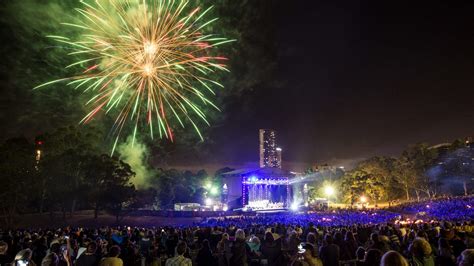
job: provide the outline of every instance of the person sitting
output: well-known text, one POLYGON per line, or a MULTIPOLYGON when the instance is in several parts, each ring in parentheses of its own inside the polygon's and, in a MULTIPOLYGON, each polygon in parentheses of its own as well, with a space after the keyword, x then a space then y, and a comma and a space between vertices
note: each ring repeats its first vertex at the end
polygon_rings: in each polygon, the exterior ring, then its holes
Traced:
POLYGON ((102 266, 123 266, 123 262, 121 258, 119 258, 121 251, 119 246, 113 245, 110 249, 107 257, 106 257, 101 260, 99 265, 102 266))
POLYGON ((432 254, 432 250, 430 244, 423 238, 416 237, 412 243, 409 247, 409 251, 411 255, 411 261, 412 265, 417 266, 433 266, 435 265, 434 260, 432 254))
POLYGON ((437 265, 444 266, 454 266, 455 264, 455 259, 452 253, 452 249, 447 240, 447 239, 443 238, 439 238, 438 243, 438 255, 435 260, 435 264, 437 265))
POLYGON ((236 238, 232 245, 231 250, 232 255, 230 259, 230 265, 233 266, 247 265, 246 246, 245 237, 245 233, 242 229, 238 229, 235 234, 235 238, 236 238))
POLYGON ((280 265, 284 263, 282 263, 281 248, 281 241, 279 240, 275 240, 273 235, 272 232, 267 232, 265 235, 263 243, 261 247, 261 251, 263 256, 267 261, 267 265, 269 266, 280 265))
POLYGON ((6 242, 2 241, 0 241, 0 265, 2 265, 2 266, 12 262, 13 260, 13 258, 9 255, 7 251, 8 251, 8 245, 6 242))
POLYGON ((252 235, 249 240, 246 247, 247 253, 248 261, 250 265, 260 265, 260 259, 262 254, 260 248, 261 250, 261 245, 260 240, 257 236, 253 235, 252 235))
POLYGON ((387 251, 382 257, 380 264, 380 266, 409 266, 408 262, 401 254, 396 251, 387 251))
POLYGON ((14 261, 15 264, 13 265, 23 265, 36 266, 36 265, 32 260, 32 251, 29 249, 23 249, 16 254, 14 261), (21 262, 23 263, 20 263, 21 262))
POLYGON ((315 253, 313 245, 309 244, 305 244, 304 246, 303 244, 303 249, 305 249, 305 251, 303 254, 304 262, 306 262, 308 266, 321 266, 323 265, 321 260, 313 255, 315 253))
POLYGON ((325 265, 332 266, 332 265, 337 266, 339 265, 340 251, 339 247, 333 243, 333 239, 331 235, 327 233, 324 239, 323 244, 320 248, 320 249, 319 253, 324 266, 325 265))
POLYGON ((346 260, 350 260, 355 259, 356 251, 358 247, 358 246, 357 242, 352 232, 348 231, 345 235, 344 241, 342 242, 342 246, 340 246, 341 252, 341 259, 346 260))
POLYGON ((470 266, 474 265, 474 249, 465 249, 461 254, 459 258, 458 265, 459 266, 470 266))
POLYGON ((369 249, 366 253, 364 259, 364 266, 379 266, 380 264, 383 253, 378 249, 369 249))
POLYGON ((190 266, 193 264, 192 263, 191 259, 184 257, 184 255, 187 249, 187 246, 185 242, 179 242, 176 248, 176 256, 175 256, 171 258, 167 259, 165 265, 168 266, 190 266))
POLYGON ((87 250, 82 254, 79 257, 76 261, 75 265, 78 266, 93 266, 97 265, 98 259, 96 255, 97 249, 97 244, 94 242, 90 242, 87 246, 87 250))
POLYGON ((309 244, 313 246, 313 250, 314 250, 313 256, 316 257, 318 256, 317 242, 317 238, 315 233, 310 232, 310 233, 307 234, 306 240, 306 244, 309 244))
POLYGON ((215 262, 211 250, 209 242, 206 238, 202 243, 202 247, 199 250, 197 254, 196 261, 197 265, 199 266, 203 265, 207 265, 211 266, 215 264, 215 262))
POLYGON ((227 233, 223 233, 222 236, 221 240, 217 243, 218 261, 218 265, 220 266, 224 266, 229 264, 230 256, 231 256, 229 234, 227 233))
POLYGON ((72 265, 70 258, 68 249, 68 245, 62 244, 56 241, 53 241, 50 247, 49 252, 44 258, 41 263, 42 266, 67 266, 72 265))
POLYGON ((355 253, 356 253, 356 265, 359 266, 363 266, 364 264, 364 259, 366 251, 363 247, 358 247, 355 253))
POLYGON ((386 241, 381 240, 381 238, 378 233, 373 233, 370 235, 370 239, 368 242, 367 249, 377 249, 381 251, 382 253, 388 251, 389 249, 388 245, 386 242, 386 241))
POLYGON ((289 236, 286 243, 288 251, 290 254, 291 255, 295 255, 298 251, 298 246, 300 243, 297 232, 295 230, 291 230, 289 233, 289 236))

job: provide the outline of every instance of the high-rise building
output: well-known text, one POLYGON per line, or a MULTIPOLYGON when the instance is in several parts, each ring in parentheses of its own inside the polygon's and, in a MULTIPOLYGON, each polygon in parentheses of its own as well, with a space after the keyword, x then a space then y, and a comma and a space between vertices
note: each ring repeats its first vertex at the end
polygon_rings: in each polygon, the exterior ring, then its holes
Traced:
POLYGON ((267 167, 272 167, 281 168, 281 149, 277 147, 276 140, 276 131, 269 129, 259 129, 259 139, 260 145, 259 149, 260 159, 260 168, 267 167))
POLYGON ((276 167, 281 168, 282 166, 282 149, 279 147, 276 148, 277 156, 277 162, 276 167))

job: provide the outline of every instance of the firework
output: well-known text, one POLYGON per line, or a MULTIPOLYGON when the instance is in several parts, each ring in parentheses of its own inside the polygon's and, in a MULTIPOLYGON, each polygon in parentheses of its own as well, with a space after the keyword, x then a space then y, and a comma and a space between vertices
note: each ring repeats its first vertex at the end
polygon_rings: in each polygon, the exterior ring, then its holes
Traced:
POLYGON ((80 18, 76 23, 61 23, 66 27, 72 27, 82 32, 76 40, 65 36, 49 36, 69 49, 69 55, 82 58, 66 67, 82 67, 81 72, 75 76, 52 81, 39 85, 34 89, 60 82, 65 82, 76 89, 80 88, 92 95, 86 105, 90 107, 90 112, 82 119, 81 123, 90 122, 99 112, 114 113, 115 123, 110 132, 115 137, 114 150, 121 133, 127 123, 133 123, 133 138, 142 124, 146 126, 152 139, 155 135, 173 140, 173 123, 183 127, 188 120, 202 140, 202 136, 195 118, 209 125, 203 106, 207 105, 219 110, 206 95, 214 95, 213 88, 224 87, 210 78, 215 71, 228 71, 223 63, 227 59, 220 56, 212 56, 212 49, 217 46, 232 41, 212 34, 203 33, 207 26, 218 19, 204 20, 206 15, 212 7, 202 11, 198 7, 190 11, 187 0, 110 0, 91 3, 81 2, 83 6, 75 9, 80 18))

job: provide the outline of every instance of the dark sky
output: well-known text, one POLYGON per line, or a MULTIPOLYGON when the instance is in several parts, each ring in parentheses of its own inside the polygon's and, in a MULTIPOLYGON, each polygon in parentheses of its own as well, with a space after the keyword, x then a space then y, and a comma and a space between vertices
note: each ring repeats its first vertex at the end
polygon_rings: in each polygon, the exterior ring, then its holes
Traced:
POLYGON ((396 1, 373 1, 363 4, 352 1, 279 1, 274 11, 276 44, 278 55, 274 84, 258 88, 242 97, 242 103, 228 109, 228 118, 214 134, 218 147, 216 161, 223 162, 243 163, 258 160, 258 128, 275 128, 278 132, 278 140, 283 148, 283 159, 291 167, 299 163, 345 162, 351 160, 377 155, 397 155, 408 145, 420 142, 439 143, 474 134, 474 17, 474 5, 448 1, 441 3, 420 4, 417 0, 404 5, 396 1))
MULTIPOLYGON (((352 161, 377 155, 397 155, 410 144, 425 142, 434 144, 474 135, 474 16, 474 1, 411 1, 404 3, 396 1, 243 0, 232 4, 250 8, 247 12, 227 12, 249 14, 250 19, 241 19, 240 23, 253 30, 244 41, 258 51, 256 58, 262 54, 271 59, 270 65, 275 66, 270 79, 265 79, 252 89, 244 88, 225 101, 223 113, 225 120, 214 124, 210 137, 211 154, 192 153, 193 160, 178 158, 169 164, 188 166, 194 162, 196 167, 217 168, 224 166, 239 166, 258 161, 258 128, 272 128, 278 130, 278 140, 283 150, 284 167, 300 170, 313 163, 329 163, 347 165, 352 161), (261 12, 262 19, 251 20, 256 17, 255 12, 261 12)), ((0 65, 0 75, 2 94, 0 119, 6 132, 10 125, 23 127, 21 117, 12 121, 10 116, 24 109, 22 116, 32 116, 28 104, 33 94, 26 84, 26 91, 16 94, 16 84, 24 80, 5 86, 2 74, 7 74, 16 69, 26 81, 51 76, 50 70, 35 65, 25 68, 39 56, 30 57, 29 49, 40 45, 16 45, 12 40, 25 42, 23 35, 17 32, 16 24, 28 17, 28 12, 21 10, 23 16, 9 16, 19 21, 0 19, 11 27, 0 27, 3 44, 0 48, 0 55, 9 54, 10 62, 0 65)), ((51 64, 56 64, 54 57, 46 57, 41 60, 52 60, 51 64)), ((239 69, 227 75, 238 77, 239 69)), ((38 32, 33 36, 44 36, 47 32, 38 32)), ((36 112, 36 117, 45 117, 41 112, 36 112)), ((33 135, 35 130, 25 130, 33 135)), ((242 62, 242 58, 230 58, 242 62)), ((253 65, 255 61, 243 62, 253 65)))

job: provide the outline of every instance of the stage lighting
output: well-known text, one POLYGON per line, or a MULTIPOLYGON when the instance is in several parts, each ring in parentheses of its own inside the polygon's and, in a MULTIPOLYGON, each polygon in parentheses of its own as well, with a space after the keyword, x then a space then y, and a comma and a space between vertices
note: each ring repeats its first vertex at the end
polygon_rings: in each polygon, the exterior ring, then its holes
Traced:
POLYGON ((328 186, 326 187, 325 187, 324 191, 327 196, 332 196, 334 193, 335 192, 333 187, 329 186, 328 186))
POLYGON ((219 192, 217 187, 211 187, 210 189, 210 193, 213 195, 217 195, 219 192))
POLYGON ((228 211, 228 206, 226 205, 223 206, 223 211, 228 211))
POLYGON ((292 203, 291 207, 290 207, 292 211, 297 211, 299 207, 299 204, 295 202, 293 203, 292 203))
POLYGON ((250 179, 251 182, 254 183, 257 181, 257 177, 255 176, 251 176, 250 179))
POLYGON ((213 202, 214 201, 210 198, 206 198, 205 201, 205 205, 207 206, 211 206, 213 202))
POLYGON ((362 197, 361 195, 360 200, 362 203, 366 203, 367 201, 367 197, 363 196, 362 197))

